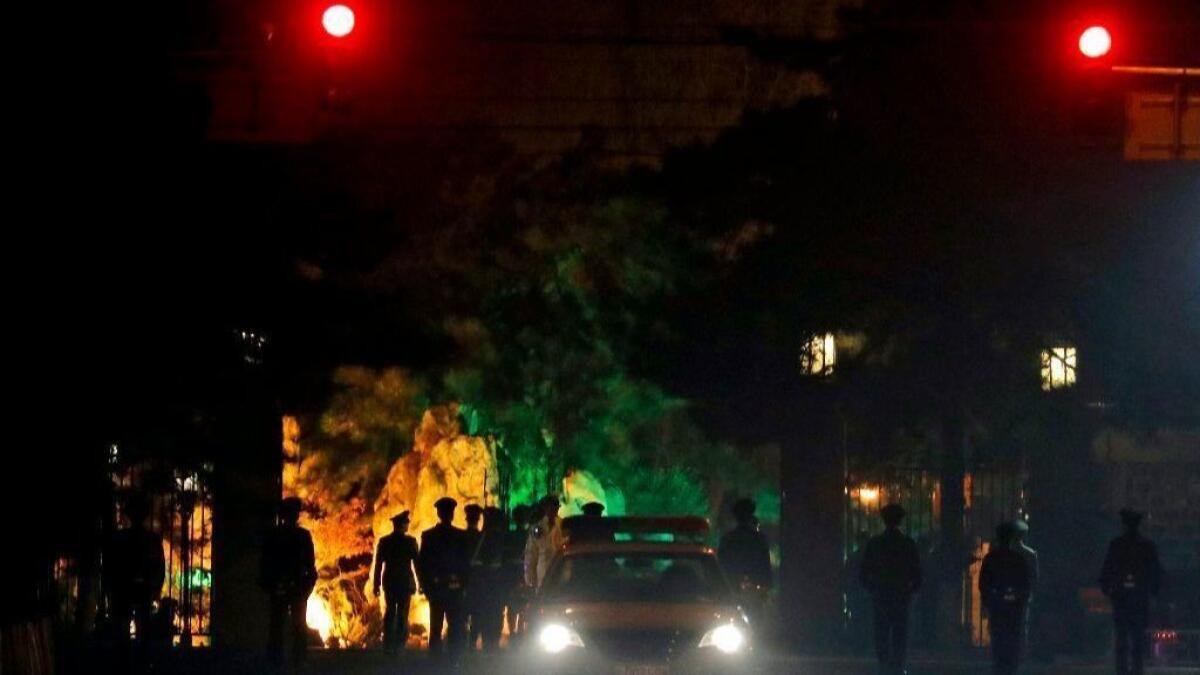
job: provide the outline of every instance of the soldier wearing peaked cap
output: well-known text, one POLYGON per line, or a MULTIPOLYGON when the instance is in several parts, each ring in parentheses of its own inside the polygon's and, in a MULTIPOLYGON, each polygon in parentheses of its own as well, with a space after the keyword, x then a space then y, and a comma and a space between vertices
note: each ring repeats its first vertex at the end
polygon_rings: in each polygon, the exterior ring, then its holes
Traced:
POLYGON ((282 663, 285 624, 292 643, 292 656, 294 661, 302 661, 307 651, 306 602, 315 585, 317 578, 313 540, 310 533, 298 524, 302 503, 297 497, 283 499, 279 507, 279 522, 266 536, 260 573, 260 584, 270 597, 269 651, 271 659, 276 663, 282 663))
POLYGON ((440 655, 442 651, 442 630, 445 625, 451 652, 456 652, 465 644, 466 624, 464 594, 469 577, 470 557, 464 531, 451 525, 458 502, 448 497, 443 497, 434 504, 440 523, 422 533, 421 548, 418 559, 418 573, 423 591, 430 601, 430 626, 429 647, 432 655, 440 655))
POLYGON ((377 546, 372 576, 374 593, 378 595, 382 585, 384 593, 384 603, 383 632, 385 649, 394 652, 403 648, 408 636, 408 618, 412 595, 417 591, 413 572, 419 553, 416 539, 406 534, 412 518, 409 511, 404 511, 392 517, 393 531, 380 539, 377 546))
POLYGON ((754 586, 768 590, 772 584, 772 572, 770 563, 769 546, 766 536, 760 531, 755 517, 756 503, 749 499, 740 499, 734 504, 732 509, 737 525, 720 539, 718 550, 718 557, 726 572, 736 584, 754 586))
POLYGON ((889 504, 880 511, 886 530, 868 541, 860 572, 861 582, 872 596, 874 615, 875 647, 881 670, 889 675, 899 675, 905 672, 907 648, 909 608, 913 594, 919 589, 922 579, 918 547, 912 539, 899 530, 899 526, 905 514, 904 509, 897 504, 889 504))
POLYGON ((1020 526, 1015 523, 1003 523, 997 527, 996 540, 983 561, 979 579, 979 588, 984 605, 988 613, 993 655, 993 672, 997 675, 1011 675, 1017 672, 1024 640, 1028 604, 1032 591, 1033 571, 1021 548, 1017 533, 1020 526))
POLYGON ((1140 534, 1139 529, 1143 514, 1128 508, 1119 513, 1125 529, 1124 534, 1111 542, 1101 571, 1100 584, 1102 590, 1112 601, 1115 630, 1115 642, 1116 670, 1119 675, 1141 675, 1144 670, 1145 635, 1149 620, 1150 597, 1158 594, 1161 585, 1162 571, 1155 543, 1140 534))
POLYGON ((471 577, 468 589, 468 599, 471 615, 470 644, 473 648, 477 640, 481 640, 483 649, 499 648, 504 616, 504 607, 508 598, 508 590, 505 583, 504 554, 505 538, 507 534, 507 520, 503 511, 495 507, 487 507, 483 512, 483 529, 472 558, 471 577))

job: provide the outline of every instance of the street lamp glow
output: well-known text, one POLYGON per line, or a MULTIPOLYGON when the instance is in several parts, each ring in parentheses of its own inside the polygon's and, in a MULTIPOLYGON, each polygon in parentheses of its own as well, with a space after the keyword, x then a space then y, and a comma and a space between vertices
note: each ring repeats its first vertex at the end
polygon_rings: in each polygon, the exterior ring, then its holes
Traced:
POLYGON ((1078 44, 1080 52, 1088 58, 1099 58, 1108 54, 1112 47, 1112 41, 1110 33, 1105 27, 1097 25, 1089 27, 1081 33, 1078 44))
POLYGON ((355 16, 353 10, 343 4, 336 4, 327 8, 322 17, 322 24, 327 33, 333 37, 342 38, 347 36, 353 31, 355 24, 355 16))

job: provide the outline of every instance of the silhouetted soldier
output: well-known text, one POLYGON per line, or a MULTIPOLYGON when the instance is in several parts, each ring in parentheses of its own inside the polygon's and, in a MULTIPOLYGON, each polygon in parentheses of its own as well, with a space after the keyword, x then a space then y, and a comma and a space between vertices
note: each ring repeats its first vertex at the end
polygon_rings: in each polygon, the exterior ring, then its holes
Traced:
POLYGON ((494 506, 483 510, 484 525, 482 535, 473 557, 471 577, 468 592, 468 600, 471 606, 471 626, 470 643, 473 647, 477 640, 482 640, 483 649, 498 647, 502 630, 504 609, 508 594, 504 579, 504 550, 507 525, 503 512, 494 506))
POLYGON ((381 585, 384 593, 383 636, 385 649, 391 653, 404 648, 408 634, 408 620, 412 594, 417 590, 413 570, 419 554, 416 539, 406 534, 411 518, 409 510, 392 517, 393 531, 378 541, 373 572, 373 591, 378 596, 381 585))
POLYGON ((442 654, 442 628, 446 626, 450 652, 457 652, 464 642, 466 627, 464 596, 469 574, 470 559, 465 532, 451 525, 458 502, 448 497, 443 497, 434 504, 440 523, 422 533, 417 571, 423 590, 429 601, 430 611, 429 649, 432 655, 442 654))
POLYGON ((613 537, 613 526, 611 521, 606 521, 603 517, 604 505, 597 502, 589 502, 581 507, 581 515, 572 521, 569 537, 572 542, 580 542, 589 541, 596 542, 611 541, 613 537))
POLYGON ((530 528, 525 550, 525 583, 531 590, 539 588, 552 560, 562 546, 564 539, 560 521, 558 517, 559 501, 555 495, 546 495, 539 503, 540 511, 537 515, 538 519, 530 528))
POLYGON ((469 552, 473 555, 476 548, 482 536, 482 531, 481 526, 484 509, 477 504, 468 504, 464 509, 466 524, 465 535, 469 552))
POLYGON ((506 604, 507 608, 506 618, 510 635, 516 635, 520 629, 520 614, 526 602, 524 580, 524 553, 527 542, 530 516, 532 510, 530 506, 521 504, 513 508, 511 516, 513 528, 505 534, 503 585, 507 592, 506 604))
POLYGON ((979 580, 979 590, 988 614, 994 665, 993 672, 997 675, 1010 675, 1017 672, 1024 638, 1028 604, 1032 591, 1034 574, 1030 561, 1021 549, 1016 526, 1012 523, 1004 523, 997 527, 995 543, 983 560, 979 580))
MULTIPOLYGON (((477 504, 469 504, 464 507, 466 526, 464 534, 468 559, 472 564, 472 572, 474 572, 473 564, 483 535, 481 528, 482 517, 484 509, 477 504)), ((468 643, 471 649, 474 649, 479 633, 477 626, 478 622, 475 615, 478 593, 473 593, 473 587, 467 587, 464 596, 464 614, 468 630, 468 643)), ((473 578, 471 586, 475 586, 473 578)))
POLYGON ((919 588, 922 580, 919 553, 915 542, 898 529, 905 514, 903 508, 895 504, 889 504, 880 511, 886 527, 884 532, 868 541, 863 560, 860 579, 872 596, 874 619, 875 647, 882 672, 892 675, 903 674, 907 650, 907 628, 909 608, 912 596, 919 588))
POLYGON ((1033 621, 1040 569, 1039 558, 1037 552, 1025 543, 1029 532, 1029 525, 1022 517, 1012 521, 1014 541, 1014 548, 1024 559, 1030 572, 1030 594, 1027 602, 1023 626, 1023 646, 1029 649, 1029 641, 1030 625, 1033 621))
POLYGON ((307 649, 306 604, 317 579, 313 541, 310 533, 298 525, 302 504, 300 499, 293 497, 283 500, 279 506, 279 523, 267 533, 261 563, 260 584, 270 597, 269 656, 278 665, 283 659, 285 624, 287 633, 290 637, 293 659, 298 662, 304 659, 307 649))
POLYGON ((1120 516, 1126 530, 1124 534, 1111 542, 1103 566, 1100 579, 1101 590, 1112 600, 1115 629, 1117 675, 1142 675, 1145 634, 1149 620, 1150 597, 1159 593, 1162 574, 1156 547, 1152 541, 1140 535, 1139 530, 1142 514, 1129 509, 1122 509, 1120 516))
POLYGON ((112 623, 118 640, 127 643, 130 638, 130 623, 134 624, 139 643, 154 631, 151 627, 153 605, 160 597, 165 574, 165 563, 161 536, 148 529, 146 523, 149 513, 149 504, 144 497, 136 496, 129 499, 126 505, 126 513, 130 526, 114 533, 103 554, 103 575, 104 587, 109 600, 112 623))
POLYGON ((758 528, 755 516, 756 506, 755 501, 748 499, 740 499, 733 506, 733 513, 737 525, 720 539, 718 551, 718 558, 727 575, 744 590, 751 586, 764 590, 770 589, 772 585, 772 574, 768 542, 766 537, 758 528))

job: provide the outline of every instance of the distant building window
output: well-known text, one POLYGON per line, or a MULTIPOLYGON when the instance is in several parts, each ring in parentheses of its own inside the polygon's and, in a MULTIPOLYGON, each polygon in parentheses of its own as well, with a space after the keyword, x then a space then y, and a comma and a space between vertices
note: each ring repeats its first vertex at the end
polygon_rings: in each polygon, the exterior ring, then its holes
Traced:
POLYGON ((802 372, 807 375, 826 376, 833 372, 837 359, 836 339, 833 333, 827 333, 812 336, 801 351, 800 362, 802 372))
POLYGON ((1075 347, 1060 346, 1043 350, 1041 356, 1041 370, 1042 390, 1048 391, 1067 388, 1075 385, 1077 380, 1077 351, 1075 347))

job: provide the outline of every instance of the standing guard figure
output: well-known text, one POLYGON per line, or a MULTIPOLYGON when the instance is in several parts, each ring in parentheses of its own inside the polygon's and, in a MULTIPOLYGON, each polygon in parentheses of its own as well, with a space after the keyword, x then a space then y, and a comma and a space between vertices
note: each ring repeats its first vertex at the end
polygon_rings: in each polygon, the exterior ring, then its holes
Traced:
POLYGON ((1143 514, 1130 509, 1124 509, 1119 513, 1126 532, 1111 542, 1103 565, 1099 586, 1112 602, 1115 628, 1115 642, 1116 670, 1119 675, 1142 675, 1146 636, 1149 619, 1150 597, 1159 594, 1162 572, 1155 543, 1139 534, 1139 529, 1143 514))
POLYGON ((464 595, 469 575, 470 559, 465 532, 451 525, 458 502, 452 498, 444 497, 434 503, 440 523, 422 533, 417 569, 423 591, 429 600, 430 612, 429 648, 432 655, 439 656, 443 651, 442 628, 446 626, 450 653, 457 653, 465 641, 466 626, 464 595))
POLYGON ((317 579, 313 541, 310 533, 298 525, 302 504, 301 499, 290 497, 282 501, 279 508, 279 523, 267 533, 261 563, 260 584, 269 595, 270 609, 269 638, 268 646, 270 659, 277 665, 283 662, 285 624, 291 640, 293 661, 298 663, 304 660, 307 650, 306 605, 317 579))
POLYGON ((1028 605, 1032 590, 1034 574, 1029 561, 1020 549, 1021 543, 1017 536, 1017 526, 1013 523, 1004 523, 997 527, 995 543, 983 560, 979 580, 979 591, 988 614, 993 656, 993 674, 998 675, 1014 675, 1018 670, 1025 633, 1028 605))
POLYGON ((408 634, 408 619, 412 596, 416 590, 413 569, 419 554, 416 539, 406 534, 412 518, 409 510, 392 517, 393 529, 392 533, 381 538, 377 546, 372 576, 374 593, 377 597, 382 586, 384 593, 383 634, 385 650, 393 654, 404 648, 408 634))
POLYGON ((868 541, 859 578, 873 598, 875 645, 881 672, 887 675, 904 675, 905 670, 909 608, 913 594, 920 588, 922 578, 918 548, 913 540, 898 529, 905 513, 901 505, 889 504, 880 511, 886 530, 868 541))
POLYGON ((145 642, 148 636, 153 634, 153 605, 160 597, 165 575, 165 561, 162 545, 162 538, 147 527, 146 522, 150 512, 150 506, 145 496, 137 495, 129 498, 126 504, 126 514, 130 526, 114 533, 103 553, 102 577, 110 605, 110 616, 117 641, 127 644, 130 640, 130 626, 132 621, 139 644, 145 642))

